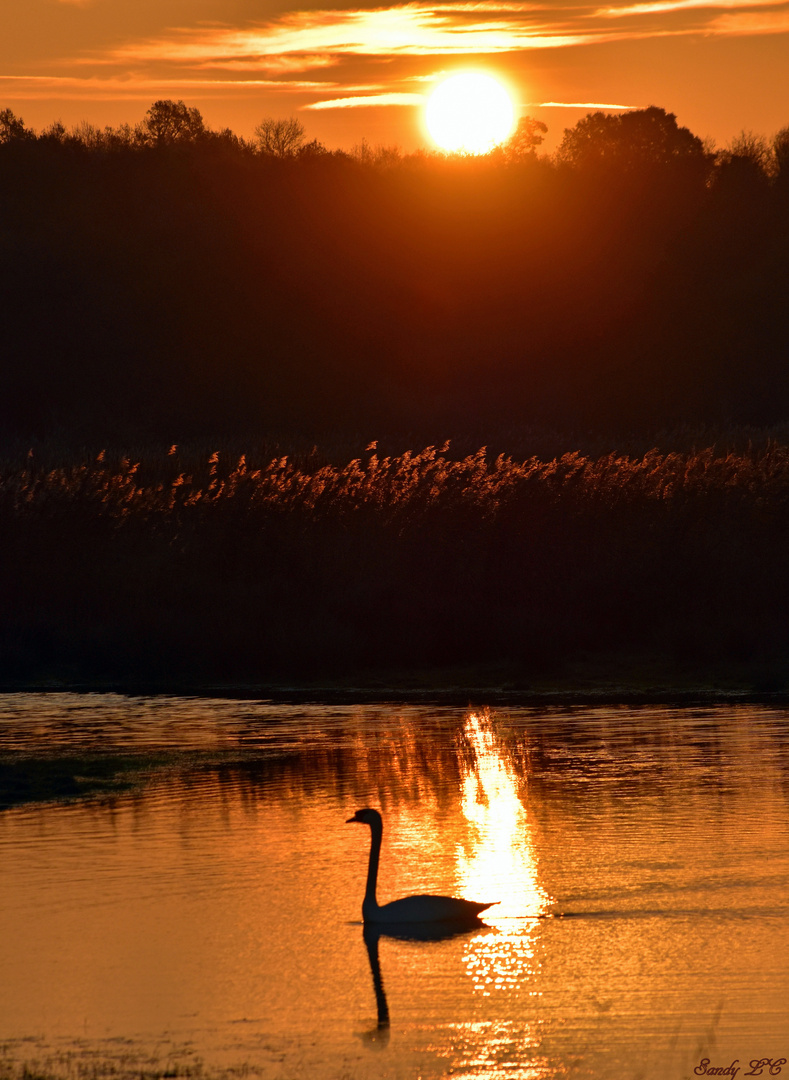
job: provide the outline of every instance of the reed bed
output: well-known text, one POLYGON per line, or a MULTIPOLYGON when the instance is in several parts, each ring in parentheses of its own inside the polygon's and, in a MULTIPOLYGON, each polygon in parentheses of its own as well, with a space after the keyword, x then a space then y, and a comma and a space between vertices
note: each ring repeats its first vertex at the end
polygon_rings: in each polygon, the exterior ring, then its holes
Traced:
POLYGON ((333 463, 317 452, 269 457, 218 450, 195 452, 174 446, 158 454, 91 453, 69 464, 33 455, 0 463, 0 677, 7 686, 44 680, 166 682, 267 681, 356 678, 383 668, 393 672, 451 665, 460 669, 506 661, 528 680, 580 658, 630 651, 669 658, 673 666, 714 665, 720 673, 742 664, 753 670, 753 685, 789 686, 789 563, 785 551, 789 515, 789 445, 774 440, 750 447, 600 455, 569 452, 548 460, 477 452, 453 456, 449 444, 393 455, 380 454, 376 442, 345 463, 333 463))
POLYGON ((233 1065, 208 1066, 196 1052, 192 1044, 174 1044, 164 1039, 158 1045, 146 1046, 124 1037, 109 1037, 102 1040, 60 1040, 60 1044, 48 1044, 44 1039, 30 1037, 26 1039, 10 1040, 0 1046, 0 1080, 239 1080, 264 1074, 268 1061, 252 1064, 243 1061, 233 1065))
POLYGON ((216 450, 200 460, 192 453, 184 459, 175 445, 162 456, 110 455, 104 450, 92 459, 56 467, 39 466, 32 450, 24 464, 0 463, 0 515, 45 517, 69 511, 116 520, 200 517, 230 509, 258 518, 271 514, 297 512, 312 518, 370 510, 385 520, 412 516, 424 511, 470 509, 491 520, 532 499, 568 505, 610 507, 650 502, 669 508, 695 503, 699 512, 712 501, 746 504, 763 513, 775 514, 786 509, 789 498, 789 446, 773 443, 757 449, 721 452, 712 447, 684 452, 650 451, 640 457, 611 453, 596 458, 572 451, 548 461, 533 457, 519 462, 504 454, 490 458, 485 447, 460 459, 449 456, 449 443, 395 456, 379 456, 375 442, 360 456, 343 465, 314 465, 279 455, 253 468, 244 453, 235 458, 216 450))

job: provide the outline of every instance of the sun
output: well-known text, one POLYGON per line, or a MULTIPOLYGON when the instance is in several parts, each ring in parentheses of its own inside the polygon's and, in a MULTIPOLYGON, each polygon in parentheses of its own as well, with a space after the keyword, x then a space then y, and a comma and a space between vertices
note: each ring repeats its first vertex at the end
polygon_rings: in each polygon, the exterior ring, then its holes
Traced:
POLYGON ((450 77, 440 83, 428 100, 425 113, 425 121, 431 137, 439 147, 447 151, 474 154, 486 153, 508 138, 515 126, 515 111, 513 103, 504 85, 492 76, 479 72, 463 72, 450 77))

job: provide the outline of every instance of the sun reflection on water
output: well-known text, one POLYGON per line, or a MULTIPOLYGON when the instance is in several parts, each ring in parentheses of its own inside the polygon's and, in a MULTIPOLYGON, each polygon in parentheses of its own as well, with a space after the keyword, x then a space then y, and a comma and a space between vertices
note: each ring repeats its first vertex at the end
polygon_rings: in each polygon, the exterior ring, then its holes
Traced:
POLYGON ((452 1074, 455 1080, 549 1080, 557 1075, 558 1071, 545 1055, 535 1054, 532 1048, 536 1040, 536 1033, 525 1039, 522 1021, 500 1020, 456 1025, 454 1030, 457 1058, 452 1074))
POLYGON ((539 882, 538 864, 528 815, 518 789, 529 777, 519 778, 511 761, 499 743, 489 713, 469 713, 464 733, 473 752, 463 773, 461 810, 471 826, 466 843, 457 845, 457 866, 463 895, 484 900, 499 900, 498 905, 483 914, 485 921, 496 928, 497 934, 477 935, 468 939, 464 960, 475 991, 484 996, 520 986, 537 971, 534 943, 538 918, 548 912, 553 900, 539 882))

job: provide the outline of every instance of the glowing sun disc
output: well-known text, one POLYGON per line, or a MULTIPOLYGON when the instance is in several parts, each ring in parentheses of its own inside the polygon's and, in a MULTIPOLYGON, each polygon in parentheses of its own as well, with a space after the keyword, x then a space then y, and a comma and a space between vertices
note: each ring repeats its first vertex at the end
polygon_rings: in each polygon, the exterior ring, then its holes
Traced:
POLYGON ((504 86, 493 77, 479 72, 466 72, 449 77, 441 83, 431 95, 426 106, 425 119, 429 133, 438 146, 447 151, 474 154, 485 153, 508 138, 515 125, 514 105, 504 86))

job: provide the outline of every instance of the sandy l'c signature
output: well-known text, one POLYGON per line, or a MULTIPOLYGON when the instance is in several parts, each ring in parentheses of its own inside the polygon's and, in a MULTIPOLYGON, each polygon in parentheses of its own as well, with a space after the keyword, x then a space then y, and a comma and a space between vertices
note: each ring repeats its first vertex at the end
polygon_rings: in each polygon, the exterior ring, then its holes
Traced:
MULTIPOLYGON (((743 1072, 743 1076, 776 1076, 780 1074, 787 1061, 786 1057, 774 1058, 763 1057, 750 1060, 748 1070, 743 1072)), ((709 1058, 703 1058, 693 1071, 696 1076, 714 1076, 729 1077, 733 1080, 743 1068, 737 1058, 727 1066, 713 1064, 709 1058)))

